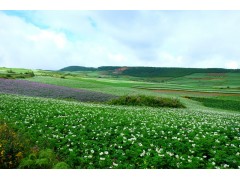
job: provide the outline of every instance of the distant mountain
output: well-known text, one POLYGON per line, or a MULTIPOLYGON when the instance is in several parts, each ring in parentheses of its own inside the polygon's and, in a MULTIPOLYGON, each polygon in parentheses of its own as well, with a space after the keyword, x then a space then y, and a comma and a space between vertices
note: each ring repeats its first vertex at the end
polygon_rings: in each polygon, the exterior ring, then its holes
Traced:
POLYGON ((60 71, 95 71, 98 69, 96 68, 91 67, 77 66, 70 66, 60 69, 60 71))
POLYGON ((177 77, 189 75, 195 73, 240 73, 240 69, 233 69, 213 68, 186 68, 166 67, 138 67, 118 66, 103 66, 96 68, 77 66, 70 66, 65 68, 61 69, 61 71, 103 71, 108 72, 108 74, 118 75, 122 75, 138 77, 177 77))

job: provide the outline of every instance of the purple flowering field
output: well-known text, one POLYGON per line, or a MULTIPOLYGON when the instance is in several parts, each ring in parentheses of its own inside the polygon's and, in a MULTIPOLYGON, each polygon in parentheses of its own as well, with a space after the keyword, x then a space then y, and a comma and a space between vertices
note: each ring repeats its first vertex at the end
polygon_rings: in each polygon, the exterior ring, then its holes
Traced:
POLYGON ((85 90, 71 88, 65 87, 46 84, 22 80, 4 79, 0 78, 0 93, 15 94, 30 96, 37 97, 56 98, 65 99, 72 99, 85 102, 103 102, 111 99, 117 97, 115 96, 102 93, 85 90))

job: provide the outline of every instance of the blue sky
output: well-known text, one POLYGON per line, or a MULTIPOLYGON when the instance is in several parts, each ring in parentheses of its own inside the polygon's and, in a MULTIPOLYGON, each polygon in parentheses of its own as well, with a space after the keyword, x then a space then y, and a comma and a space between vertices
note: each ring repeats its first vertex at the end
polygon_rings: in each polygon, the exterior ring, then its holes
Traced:
POLYGON ((41 11, 0 11, 0 66, 9 67, 20 67, 38 69, 59 69, 63 67, 73 65, 97 67, 102 66, 146 66, 169 67, 196 67, 209 68, 213 67, 228 68, 240 68, 240 11, 164 11, 128 11, 124 10, 118 11, 99 11, 41 11))

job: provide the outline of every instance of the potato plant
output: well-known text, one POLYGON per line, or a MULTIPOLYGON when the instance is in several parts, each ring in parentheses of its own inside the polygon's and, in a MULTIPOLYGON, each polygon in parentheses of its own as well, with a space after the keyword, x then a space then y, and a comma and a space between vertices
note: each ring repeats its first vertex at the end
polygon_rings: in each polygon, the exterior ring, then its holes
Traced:
POLYGON ((210 168, 227 168, 236 169, 240 168, 240 117, 239 113, 226 113, 198 110, 160 108, 140 107, 129 107, 82 103, 40 98, 35 98, 11 95, 6 95, 0 94, 0 118, 20 132, 28 136, 31 141, 28 145, 37 146, 41 149, 49 148, 54 150, 59 159, 63 159, 71 168, 119 168, 126 169, 136 168, 140 169, 145 168, 150 168, 157 169, 162 168, 166 169, 193 168, 203 169, 210 168))

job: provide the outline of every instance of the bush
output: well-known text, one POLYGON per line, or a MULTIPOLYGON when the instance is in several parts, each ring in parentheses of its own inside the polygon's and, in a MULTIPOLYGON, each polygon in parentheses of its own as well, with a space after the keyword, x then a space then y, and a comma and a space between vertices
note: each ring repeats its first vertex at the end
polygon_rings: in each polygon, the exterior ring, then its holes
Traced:
POLYGON ((15 132, 6 124, 0 124, 0 168, 8 169, 12 168, 16 168, 19 164, 25 153, 26 148, 24 148, 23 140, 21 139, 20 139, 19 135, 15 132))
POLYGON ((166 98, 149 96, 145 96, 141 95, 142 96, 123 96, 116 99, 114 99, 108 102, 108 104, 115 105, 120 105, 137 106, 142 106, 159 107, 164 107, 179 108, 183 108, 185 107, 179 100, 175 99, 166 98))
POLYGON ((20 162, 19 168, 24 169, 53 169, 51 168, 58 169, 68 169, 70 168, 69 165, 64 162, 58 162, 58 161, 52 149, 45 149, 45 150, 37 151, 35 151, 26 158, 22 159, 21 164, 20 162))
POLYGON ((8 72, 6 73, 15 73, 15 72, 11 70, 13 69, 10 69, 6 71, 8 72))
POLYGON ((54 169, 69 169, 70 168, 68 164, 64 162, 60 162, 56 164, 53 168, 54 169))
POLYGON ((19 168, 29 168, 34 169, 32 168, 41 169, 48 169, 52 168, 56 161, 56 158, 54 152, 50 149, 44 149, 46 150, 36 151, 31 154, 26 158, 24 158, 21 162, 19 166, 19 168))

